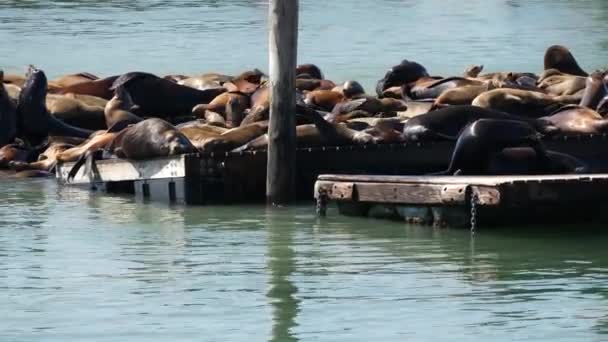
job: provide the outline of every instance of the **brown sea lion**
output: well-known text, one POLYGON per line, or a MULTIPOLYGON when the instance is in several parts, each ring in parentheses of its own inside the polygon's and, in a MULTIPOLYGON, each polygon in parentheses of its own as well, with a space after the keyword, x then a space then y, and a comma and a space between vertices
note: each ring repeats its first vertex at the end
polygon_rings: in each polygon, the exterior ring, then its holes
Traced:
POLYGON ((208 124, 222 127, 226 127, 226 122, 224 118, 221 114, 208 110, 206 110, 204 116, 205 120, 208 124))
POLYGON ((487 175, 531 175, 554 174, 589 173, 591 169, 585 162, 570 155, 549 150, 545 151, 545 156, 539 155, 535 149, 527 147, 515 147, 511 148, 506 148, 496 154, 492 155, 483 173, 487 175))
POLYGON ((303 74, 307 74, 311 76, 312 78, 320 80, 324 79, 324 75, 319 67, 313 64, 301 64, 296 67, 296 77, 299 75, 303 74))
POLYGON ((155 118, 151 118, 130 126, 122 130, 113 140, 108 149, 121 158, 134 159, 146 159, 181 154, 198 152, 196 148, 190 141, 171 124, 161 119, 155 118))
POLYGON ((22 138, 33 146, 36 146, 43 142, 49 135, 71 136, 73 137, 88 138, 92 131, 75 127, 64 123, 50 115, 46 107, 47 83, 46 76, 43 71, 32 67, 29 71, 28 78, 23 89, 20 94, 19 103, 17 107, 17 135, 22 138))
POLYGON ((104 108, 104 119, 106 127, 110 128, 119 123, 135 124, 144 120, 132 112, 132 111, 140 109, 133 101, 129 93, 121 85, 115 89, 115 96, 108 102, 104 108))
POLYGON ((100 78, 90 73, 83 72, 81 73, 65 75, 54 80, 49 82, 61 88, 70 86, 76 84, 91 81, 97 80, 100 78))
POLYGON ((221 87, 224 83, 232 81, 234 78, 230 76, 217 73, 208 73, 199 76, 189 77, 184 78, 177 80, 178 84, 190 87, 195 89, 202 90, 217 88, 221 87))
POLYGON ((473 85, 465 86, 449 89, 444 92, 438 97, 434 100, 433 108, 439 108, 448 105, 470 105, 475 98, 481 94, 487 91, 491 90, 495 88, 494 84, 490 81, 486 81, 483 85, 473 85))
MULTIPOLYGON (((16 136, 17 132, 16 106, 6 90, 3 82, 0 82, 0 147, 8 144, 12 142, 16 136)), ((4 79, 4 74, 2 70, 0 70, 0 81, 4 79)))
POLYGON ((105 131, 95 135, 91 138, 84 142, 76 146, 66 149, 60 153, 56 156, 56 160, 62 162, 72 162, 77 160, 83 156, 87 152, 93 152, 98 150, 107 148, 113 141, 113 139, 117 136, 118 132, 109 132, 105 131))
POLYGON ((539 92, 509 88, 500 88, 488 91, 481 94, 472 101, 472 105, 484 108, 490 108, 496 110, 513 114, 537 118, 547 115, 568 102, 563 102, 565 98, 552 96, 539 92))
POLYGON ((343 101, 345 97, 344 95, 334 91, 330 90, 313 90, 315 91, 308 92, 305 96, 305 103, 311 105, 318 107, 326 111, 332 111, 335 105, 343 101))
POLYGON ((74 146, 70 144, 60 143, 51 143, 38 157, 38 161, 28 163, 20 161, 13 161, 9 163, 9 168, 17 171, 30 170, 34 170, 51 171, 55 166, 58 160, 58 156, 67 150, 74 146))
POLYGON ((543 90, 548 94, 556 96, 565 95, 573 95, 584 90, 586 86, 586 77, 570 75, 552 75, 554 76, 545 77, 540 83, 539 81, 538 87, 543 90))
POLYGON ((3 78, 3 82, 1 83, 14 85, 20 88, 22 88, 23 87, 25 83, 27 78, 21 75, 11 74, 5 74, 3 78))
POLYGON ((426 102, 420 101, 405 101, 406 110, 401 110, 396 112, 397 116, 402 119, 407 119, 423 114, 428 113, 433 107, 434 102, 424 101, 426 102))
POLYGON ((5 169, 9 167, 9 162, 22 162, 26 163, 32 160, 35 156, 34 157, 35 152, 31 149, 21 145, 17 144, 8 144, 0 147, 0 169, 5 169))
POLYGON ((226 104, 225 110, 226 126, 230 128, 239 127, 245 115, 245 110, 248 108, 250 100, 249 98, 244 99, 239 97, 230 97, 226 104))
POLYGON ((395 86, 400 86, 414 82, 423 77, 428 77, 429 75, 425 68, 420 64, 412 61, 404 60, 398 65, 394 66, 389 69, 383 78, 378 81, 376 88, 376 92, 379 97, 381 97, 384 91, 389 88, 395 86))
POLYGON ((242 108, 241 110, 243 111, 249 107, 249 96, 239 92, 227 92, 220 94, 216 97, 208 104, 200 104, 195 106, 192 110, 193 114, 199 117, 203 117, 205 112, 207 110, 222 114, 226 114, 226 106, 228 102, 231 98, 237 98, 238 103, 242 108))
POLYGON ((62 96, 80 101, 80 102, 90 106, 103 107, 105 107, 108 101, 108 100, 98 97, 90 95, 77 94, 71 93, 67 93, 62 95, 62 96))
POLYGON ((608 120, 604 119, 601 115, 594 110, 586 107, 575 105, 569 105, 563 107, 552 113, 549 116, 541 117, 540 120, 547 121, 559 129, 560 133, 566 135, 589 134, 600 134, 608 131, 608 120))
POLYGON ((51 93, 64 94, 72 93, 77 94, 94 96, 109 100, 113 97, 114 93, 112 89, 110 89, 113 83, 117 80, 119 76, 112 76, 101 79, 86 81, 74 84, 69 86, 63 87, 55 91, 51 91, 51 93))
POLYGON ((265 135, 268 129, 268 121, 259 121, 247 125, 233 128, 224 132, 220 135, 215 137, 211 137, 204 140, 200 140, 195 143, 203 152, 221 152, 230 151, 244 145, 257 138, 263 135, 265 135))
POLYGON ((200 145, 207 139, 219 136, 228 130, 228 128, 217 126, 201 122, 203 121, 195 121, 179 125, 176 128, 190 140, 194 145, 198 147, 200 145))
POLYGON ((335 83, 329 80, 313 79, 308 79, 296 78, 295 83, 296 89, 303 91, 324 90, 330 90, 337 86, 335 83))
POLYGON ((70 125, 81 128, 92 130, 100 130, 106 128, 106 123, 104 115, 104 107, 92 106, 85 104, 78 100, 61 95, 48 94, 46 98, 46 105, 48 110, 51 115, 70 125))
POLYGON ((576 60, 570 51, 566 47, 559 45, 553 45, 548 48, 545 53, 544 60, 544 69, 556 69, 564 73, 579 76, 587 77, 588 75, 578 64, 576 60))
POLYGON ((141 112, 148 116, 169 117, 175 117, 190 114, 193 108, 197 105, 203 103, 209 103, 218 95, 226 91, 224 88, 218 88, 208 89, 203 91, 180 85, 148 73, 138 72, 131 72, 121 76, 112 84, 111 91, 122 85, 132 98, 134 103, 138 105, 141 112))
POLYGON ((464 70, 463 76, 469 78, 477 78, 481 72, 482 70, 483 72, 484 65, 471 65, 464 70))

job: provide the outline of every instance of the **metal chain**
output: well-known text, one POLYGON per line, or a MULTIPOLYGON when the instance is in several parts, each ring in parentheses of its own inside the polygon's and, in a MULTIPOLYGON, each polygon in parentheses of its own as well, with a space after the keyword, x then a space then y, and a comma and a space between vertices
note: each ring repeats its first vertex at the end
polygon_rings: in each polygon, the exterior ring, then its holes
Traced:
POLYGON ((327 194, 325 190, 319 190, 319 192, 317 196, 316 209, 317 215, 321 217, 325 217, 326 215, 327 206, 328 198, 327 194))
POLYGON ((470 230, 472 235, 474 236, 476 231, 477 225, 477 206, 478 198, 476 193, 472 191, 471 193, 470 214, 470 225, 471 223, 470 230))

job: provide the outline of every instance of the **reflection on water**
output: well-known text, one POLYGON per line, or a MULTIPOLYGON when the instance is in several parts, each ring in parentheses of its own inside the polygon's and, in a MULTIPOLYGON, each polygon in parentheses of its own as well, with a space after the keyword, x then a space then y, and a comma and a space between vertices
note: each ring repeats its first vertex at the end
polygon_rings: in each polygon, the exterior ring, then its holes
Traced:
POLYGON ((473 241, 465 230, 440 230, 391 222, 341 217, 332 208, 327 218, 317 219, 312 205, 268 210, 261 206, 229 207, 187 207, 136 203, 133 199, 56 186, 52 180, 3 184, 0 205, 0 289, 4 295, 0 303, 0 340, 20 341, 143 340, 152 341, 233 340, 301 341, 324 339, 351 341, 390 340, 571 340, 600 340, 608 331, 606 310, 608 270, 604 264, 608 234, 599 227, 555 227, 548 229, 521 227, 497 230, 481 230, 473 241))

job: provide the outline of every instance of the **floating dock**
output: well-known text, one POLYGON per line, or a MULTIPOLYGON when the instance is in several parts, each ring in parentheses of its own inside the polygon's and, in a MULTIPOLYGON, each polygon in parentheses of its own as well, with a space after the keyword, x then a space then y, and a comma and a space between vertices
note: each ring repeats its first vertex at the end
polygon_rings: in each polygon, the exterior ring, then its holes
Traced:
POLYGON ((608 174, 525 176, 377 176, 355 175, 328 175, 319 175, 314 190, 319 215, 324 215, 328 202, 335 201, 341 214, 347 215, 404 220, 408 222, 438 226, 465 227, 474 227, 480 223, 484 225, 495 225, 525 223, 544 223, 587 222, 602 220, 608 201, 608 174))
MULTIPOLYGON (((265 201, 266 166, 267 156, 266 151, 249 151, 245 152, 207 153, 185 155, 141 161, 114 159, 96 161, 93 167, 81 168, 74 179, 69 180, 67 176, 74 163, 58 164, 56 177, 61 184, 88 186, 96 189, 133 194, 139 198, 189 204, 227 204, 265 201)), ((445 141, 419 143, 334 146, 307 148, 299 148, 296 152, 297 174, 297 199, 310 200, 315 182, 320 174, 405 175, 418 175, 445 169, 450 159, 454 142, 445 141)), ((573 155, 595 165, 594 172, 608 172, 608 167, 595 164, 608 164, 608 137, 604 135, 588 135, 545 140, 545 144, 548 149, 573 155)))

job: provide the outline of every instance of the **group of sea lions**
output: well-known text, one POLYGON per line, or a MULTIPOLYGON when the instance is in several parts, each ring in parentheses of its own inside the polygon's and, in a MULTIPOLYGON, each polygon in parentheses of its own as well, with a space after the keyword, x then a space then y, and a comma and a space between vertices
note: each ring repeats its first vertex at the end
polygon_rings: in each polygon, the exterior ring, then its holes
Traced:
MULTIPOLYGON (((328 145, 371 144, 437 140, 454 140, 456 148, 445 174, 473 174, 583 172, 587 169, 584 163, 571 156, 544 150, 542 136, 599 133, 608 131, 608 121, 603 117, 608 111, 608 75, 600 70, 590 74, 583 71, 567 48, 558 45, 547 48, 544 59, 544 71, 539 75, 528 72, 498 72, 483 74, 483 65, 468 66, 462 76, 434 77, 420 63, 406 60, 391 68, 377 84, 375 95, 367 94, 361 84, 353 80, 338 84, 326 79, 319 67, 313 64, 298 65, 296 72, 296 119, 297 144, 301 147, 328 145)), ((270 96, 268 77, 257 68, 234 76, 212 73, 191 76, 181 75, 158 76, 142 72, 134 72, 102 78, 86 73, 68 75, 49 81, 42 70, 31 66, 25 76, 0 74, 0 168, 14 170, 23 176, 41 176, 52 172, 57 162, 78 161, 77 166, 101 150, 106 157, 145 159, 179 154, 213 151, 242 151, 268 148, 267 136, 270 96)))

